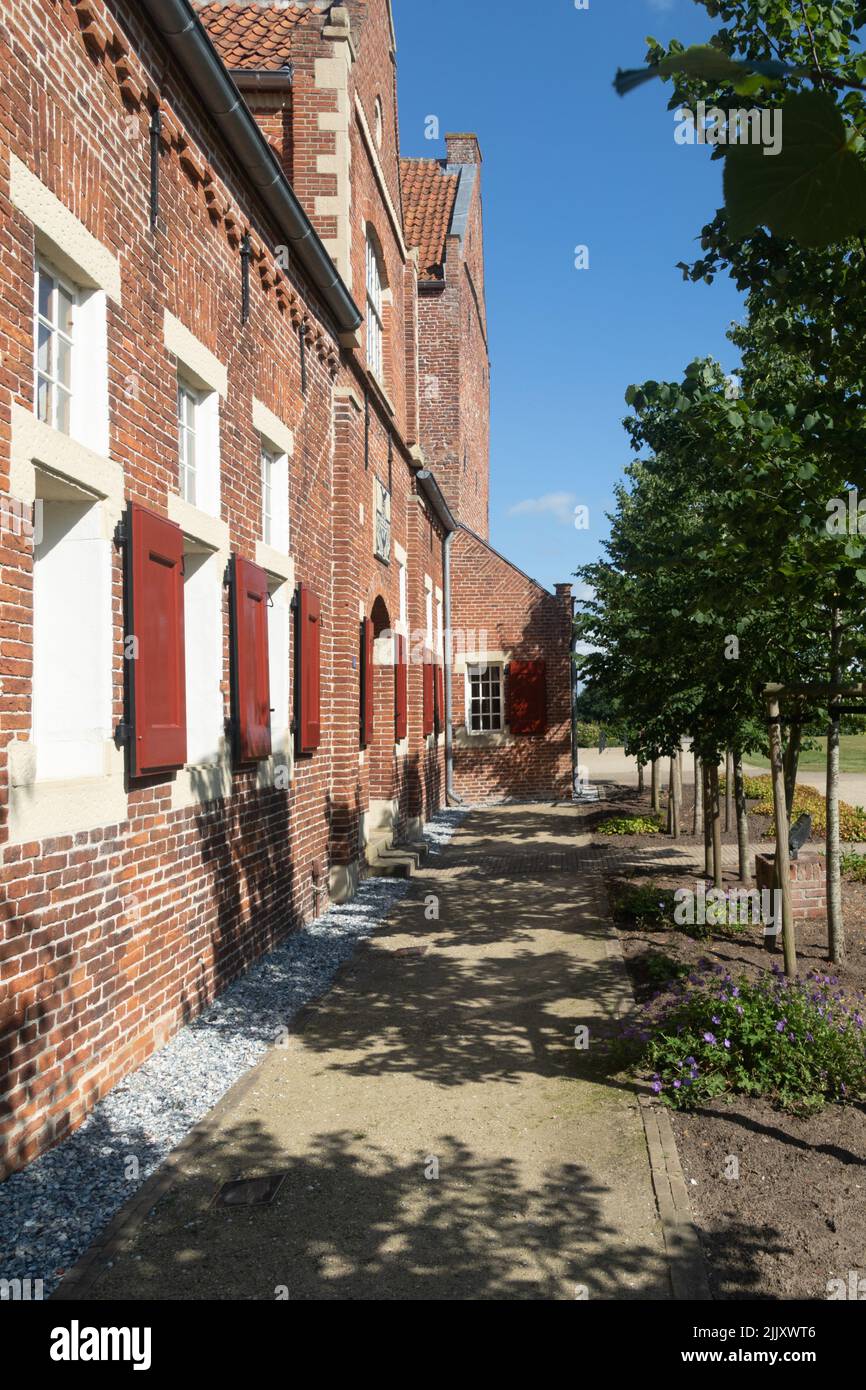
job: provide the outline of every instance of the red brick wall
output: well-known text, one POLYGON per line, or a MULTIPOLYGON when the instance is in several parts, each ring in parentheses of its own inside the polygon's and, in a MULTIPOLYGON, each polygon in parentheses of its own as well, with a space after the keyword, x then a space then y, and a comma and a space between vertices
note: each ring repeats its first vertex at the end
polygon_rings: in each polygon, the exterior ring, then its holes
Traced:
POLYGON ((504 743, 465 734, 466 676, 456 666, 453 680, 454 780, 455 790, 468 801, 479 802, 508 799, 561 798, 571 795, 570 677, 571 601, 569 585, 554 597, 465 530, 459 530, 452 545, 452 625, 457 643, 462 640, 470 652, 486 650, 516 660, 542 659, 546 664, 547 694, 547 727, 543 736, 506 735, 504 743))
POLYGON ((483 226, 480 153, 474 136, 457 140, 448 136, 449 168, 458 159, 474 170, 471 198, 463 236, 449 235, 446 240, 444 281, 422 282, 419 303, 420 376, 419 439, 430 466, 434 469, 454 514, 485 540, 489 534, 489 459, 490 379, 484 286, 483 226))
MULTIPOLYGON (((258 397, 295 432, 288 496, 296 578, 322 596, 322 746, 312 758, 297 758, 290 790, 259 790, 254 769, 235 771, 231 798, 173 812, 170 775, 133 784, 124 822, 31 844, 9 845, 7 744, 31 728, 32 558, 28 536, 0 535, 0 1093, 0 1171, 22 1164, 76 1126, 99 1097, 200 1010, 262 951, 327 903, 328 868, 357 858, 357 821, 369 794, 369 761, 359 759, 357 652, 359 604, 369 613, 377 595, 398 612, 396 570, 372 558, 372 469, 386 470, 391 433, 394 537, 410 552, 410 604, 414 623, 423 604, 424 569, 441 585, 441 536, 431 553, 399 424, 375 397, 371 402, 369 469, 364 462, 363 375, 352 354, 339 355, 333 330, 295 267, 289 277, 277 277, 266 246, 278 243, 228 159, 134 3, 116 0, 99 13, 118 18, 131 43, 133 80, 121 94, 116 47, 85 37, 72 0, 7 0, 0 23, 0 353, 0 489, 9 490, 10 404, 32 409, 32 225, 9 203, 9 151, 13 151, 121 262, 122 306, 108 302, 111 456, 124 467, 127 495, 165 514, 168 492, 178 490, 174 361, 164 349, 163 314, 168 308, 228 367, 228 393, 221 405, 222 512, 235 553, 254 559, 262 506, 251 398, 258 397), (166 136, 160 163, 161 222, 155 234, 148 228, 148 114, 141 99, 149 84, 165 100, 166 136), (240 324, 240 235, 248 220, 254 240, 250 321, 240 324), (301 394, 298 324, 307 336, 308 390, 301 394)), ((429 815, 442 794, 442 752, 422 748, 420 675, 413 669, 410 685, 410 751, 399 774, 404 814, 429 815)), ((123 714, 122 579, 119 554, 114 560, 114 718, 123 714)), ((222 696, 229 715, 228 629, 224 608, 222 696)), ((405 400, 401 350, 393 358, 395 400, 405 400)), ((311 149, 301 148, 299 174, 312 196, 311 149)))

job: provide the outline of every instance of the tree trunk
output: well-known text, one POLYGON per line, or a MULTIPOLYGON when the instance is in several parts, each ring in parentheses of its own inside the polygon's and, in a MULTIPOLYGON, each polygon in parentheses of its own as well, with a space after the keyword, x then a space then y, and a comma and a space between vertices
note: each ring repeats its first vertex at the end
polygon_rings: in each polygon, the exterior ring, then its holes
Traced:
POLYGON ((722 832, 719 787, 718 764, 715 758, 710 767, 712 838, 713 860, 713 874, 714 886, 718 889, 722 889, 722 857, 721 836, 722 832))
POLYGON ((733 773, 731 749, 727 749, 725 767, 725 814, 724 827, 726 832, 731 830, 733 818, 733 773))
POLYGON ((701 765, 703 788, 704 822, 704 858, 705 875, 708 879, 714 876, 712 841, 711 799, 709 766, 706 760, 702 760, 701 765))
MULTIPOLYGON (((826 813, 826 855, 828 931, 830 960, 835 964, 841 963, 845 955, 844 927, 841 894, 841 861, 839 795, 840 715, 831 713, 828 725, 827 742, 826 813)), ((841 642, 842 632, 839 610, 834 610, 832 617, 831 640, 831 682, 837 687, 841 680, 841 642)))
POLYGON ((792 820, 793 803, 801 744, 802 734, 802 727, 800 721, 796 721, 791 724, 784 759, 784 774, 786 809, 789 828, 792 820))
POLYGON ((643 794, 645 790, 644 763, 639 758, 638 763, 638 790, 639 796, 643 794))
POLYGON ((654 757, 651 762, 651 809, 654 813, 658 813, 660 809, 659 784, 659 764, 658 759, 654 757))
POLYGON ((734 757, 734 777, 736 808, 739 872, 740 879, 743 883, 750 881, 749 862, 749 833, 747 803, 745 793, 742 757, 738 751, 734 757))
POLYGON ((703 834, 703 807, 704 803, 703 792, 703 766, 696 752, 694 758, 694 799, 693 822, 693 834, 697 836, 703 834))
POLYGON ((676 755, 672 755, 669 762, 669 792, 668 796, 669 816, 669 832, 674 839, 678 839, 680 834, 680 808, 677 769, 677 760, 676 755))

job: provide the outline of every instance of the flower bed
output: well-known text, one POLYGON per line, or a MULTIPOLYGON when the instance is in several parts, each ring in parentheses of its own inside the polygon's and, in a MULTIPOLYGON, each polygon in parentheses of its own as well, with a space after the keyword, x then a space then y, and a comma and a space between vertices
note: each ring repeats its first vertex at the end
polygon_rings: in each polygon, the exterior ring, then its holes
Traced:
POLYGON ((768 978, 737 981, 723 965, 704 962, 702 969, 671 985, 669 998, 651 1004, 638 1024, 627 1027, 626 1035, 639 1046, 638 1064, 653 1069, 652 1089, 671 1105, 687 1109, 727 1092, 767 1097, 794 1111, 816 1110, 828 1102, 850 1102, 866 1097, 866 1038, 863 1031, 866 1006, 862 993, 848 995, 836 978, 815 972, 800 980, 788 980, 775 962, 768 978))

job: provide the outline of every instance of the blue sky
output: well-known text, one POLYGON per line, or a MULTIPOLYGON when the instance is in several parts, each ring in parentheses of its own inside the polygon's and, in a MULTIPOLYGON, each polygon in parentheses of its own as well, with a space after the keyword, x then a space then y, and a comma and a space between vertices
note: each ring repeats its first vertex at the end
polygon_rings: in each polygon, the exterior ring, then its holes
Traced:
POLYGON ((445 146, 425 140, 425 119, 436 114, 442 132, 476 130, 482 146, 488 306, 492 367, 491 542, 547 586, 570 578, 577 566, 595 558, 605 534, 614 484, 630 457, 622 424, 625 388, 633 381, 677 376, 694 356, 712 354, 730 368, 737 358, 724 333, 741 311, 741 299, 726 277, 709 286, 684 283, 675 263, 695 259, 698 231, 721 203, 722 161, 711 161, 707 147, 676 145, 668 86, 652 82, 621 100, 611 87, 616 68, 642 65, 646 36, 700 43, 718 26, 694 0, 590 0, 587 11, 566 0, 395 0, 402 154, 442 158, 445 146), (590 530, 577 532, 570 515, 578 502, 590 508, 590 530), (590 269, 574 269, 575 246, 589 246, 590 269))

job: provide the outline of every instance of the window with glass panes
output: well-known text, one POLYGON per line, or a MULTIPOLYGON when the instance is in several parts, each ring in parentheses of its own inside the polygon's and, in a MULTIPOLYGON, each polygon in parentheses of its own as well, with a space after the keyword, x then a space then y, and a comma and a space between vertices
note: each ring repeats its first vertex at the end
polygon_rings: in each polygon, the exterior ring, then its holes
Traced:
POLYGON ((378 254, 372 236, 368 233, 366 246, 367 356, 368 365, 378 379, 382 379, 383 352, 382 282, 378 254))
POLYGON ((198 394, 191 388, 179 380, 177 391, 178 439, 180 470, 180 490, 182 498, 195 506, 196 500, 196 415, 198 404, 198 394))
POLYGON ((262 540, 269 545, 273 543, 273 522, 274 476, 278 461, 278 457, 263 445, 261 451, 262 509, 262 540))
POLYGON ((468 694, 468 723, 469 731, 474 733, 499 731, 503 729, 502 716, 502 667, 495 665, 490 666, 469 666, 467 670, 468 694))
POLYGON ((74 316, 76 300, 75 291, 48 266, 41 264, 37 267, 36 286, 36 414, 40 420, 65 433, 69 434, 72 391, 72 365, 74 316))

